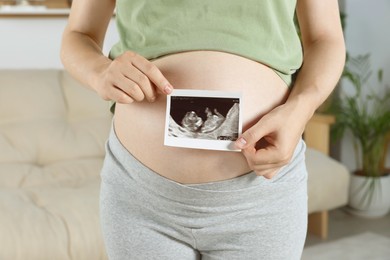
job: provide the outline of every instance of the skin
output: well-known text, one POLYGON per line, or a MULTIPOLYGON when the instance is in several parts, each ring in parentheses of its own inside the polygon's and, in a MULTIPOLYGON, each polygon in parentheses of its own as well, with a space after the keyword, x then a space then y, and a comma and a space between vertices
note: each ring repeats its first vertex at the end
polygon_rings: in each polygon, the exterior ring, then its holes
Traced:
MULTIPOLYGON (((271 179, 280 168, 287 164, 292 157, 295 148, 302 135, 306 124, 316 110, 330 94, 339 80, 345 61, 345 46, 339 17, 338 0, 297 0, 297 14, 302 36, 302 41, 304 52, 304 61, 294 86, 286 101, 265 114, 255 124, 245 131, 237 141, 236 146, 241 149, 250 168, 258 174, 271 179), (260 139, 264 141, 261 147, 257 145, 260 139)), ((154 102, 161 95, 169 94, 173 89, 172 85, 156 65, 136 53, 130 51, 126 52, 114 60, 110 60, 102 54, 102 45, 108 24, 115 6, 115 0, 100 0, 98 5, 95 0, 74 0, 72 6, 68 24, 63 34, 61 53, 61 59, 66 69, 77 79, 95 91, 102 98, 106 100, 113 100, 121 104, 127 104, 144 101, 154 102)))

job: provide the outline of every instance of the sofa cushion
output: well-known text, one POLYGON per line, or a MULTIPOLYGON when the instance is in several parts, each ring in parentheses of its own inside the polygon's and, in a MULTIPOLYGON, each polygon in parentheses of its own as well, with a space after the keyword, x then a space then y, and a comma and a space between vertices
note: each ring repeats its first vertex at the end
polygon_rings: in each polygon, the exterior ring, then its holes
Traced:
POLYGON ((91 178, 82 185, 54 185, 36 186, 22 189, 16 188, 0 188, 0 195, 0 224, 1 228, 0 241, 0 259, 68 259, 106 259, 100 228, 98 210, 98 194, 100 182, 98 178, 91 178))
POLYGON ((350 174, 347 168, 339 162, 314 149, 307 148, 306 153, 306 164, 308 172, 308 209, 310 213, 334 209, 338 207, 346 205, 348 201, 348 190, 350 174))
POLYGON ((90 90, 82 86, 62 70, 0 70, 0 231, 0 259, 106 259, 102 237, 100 230, 98 204, 100 179, 99 175, 104 155, 104 144, 111 126, 111 116, 108 103, 102 100, 90 90))
POLYGON ((103 102, 97 95, 92 95, 92 91, 80 85, 63 72, 54 70, 28 70, 24 71, 2 70, 0 74, 0 158, 0 163, 11 162, 36 164, 41 166, 64 160, 71 160, 76 158, 103 157, 104 153, 104 142, 110 127, 110 115, 107 102, 103 102))

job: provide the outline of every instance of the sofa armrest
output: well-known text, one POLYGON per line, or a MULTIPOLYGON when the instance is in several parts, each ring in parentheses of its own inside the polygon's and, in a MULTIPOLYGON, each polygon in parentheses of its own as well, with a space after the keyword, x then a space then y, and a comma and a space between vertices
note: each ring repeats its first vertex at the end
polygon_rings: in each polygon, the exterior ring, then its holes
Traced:
POLYGON ((304 137, 306 143, 308 147, 316 149, 328 155, 329 153, 330 131, 330 127, 335 121, 335 117, 331 115, 328 115, 316 113, 309 121, 305 128, 304 137))

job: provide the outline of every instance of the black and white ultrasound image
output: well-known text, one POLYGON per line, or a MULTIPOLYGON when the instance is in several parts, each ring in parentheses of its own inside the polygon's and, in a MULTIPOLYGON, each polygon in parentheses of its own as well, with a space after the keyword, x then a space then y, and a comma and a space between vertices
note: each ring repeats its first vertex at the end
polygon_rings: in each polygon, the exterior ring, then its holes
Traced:
POLYGON ((169 127, 168 130, 168 136, 182 138, 206 139, 211 140, 224 140, 233 141, 237 140, 239 131, 239 104, 240 100, 236 98, 196 97, 180 96, 172 96, 171 99, 169 127))

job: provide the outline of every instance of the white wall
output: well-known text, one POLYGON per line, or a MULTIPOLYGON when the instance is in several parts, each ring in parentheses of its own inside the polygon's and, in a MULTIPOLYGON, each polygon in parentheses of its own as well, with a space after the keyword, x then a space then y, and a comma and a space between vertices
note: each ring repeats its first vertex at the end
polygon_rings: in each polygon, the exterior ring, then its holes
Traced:
MULTIPOLYGON (((390 85, 390 0, 377 0, 373 1, 361 0, 345 0, 345 11, 347 15, 345 34, 347 49, 350 54, 354 56, 360 54, 371 53, 371 61, 373 72, 382 67, 384 74, 384 80, 385 84, 390 85)), ((346 136, 342 142, 341 159, 351 171, 355 169, 355 162, 353 148, 350 136, 346 136)), ((351 85, 344 80, 341 85, 345 91, 350 91, 351 85)), ((390 151, 388 151, 387 158, 387 166, 390 167, 390 151)), ((373 84, 376 76, 373 73, 372 80, 373 84)))
MULTIPOLYGON (((67 20, 67 17, 49 17, 43 18, 34 17, 30 18, 0 18, 0 69, 38 68, 63 68, 59 57, 60 49, 61 36, 67 20)), ((110 48, 118 39, 116 32, 114 20, 110 24, 104 46, 104 53, 108 54, 110 48)))

